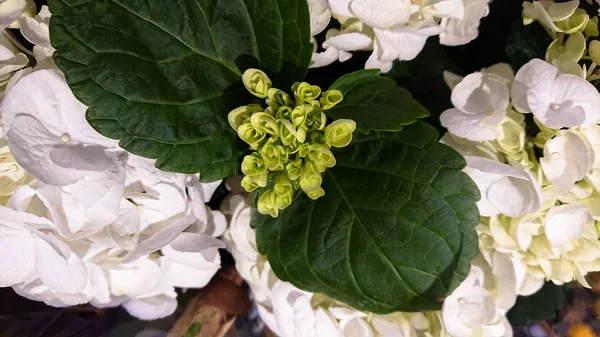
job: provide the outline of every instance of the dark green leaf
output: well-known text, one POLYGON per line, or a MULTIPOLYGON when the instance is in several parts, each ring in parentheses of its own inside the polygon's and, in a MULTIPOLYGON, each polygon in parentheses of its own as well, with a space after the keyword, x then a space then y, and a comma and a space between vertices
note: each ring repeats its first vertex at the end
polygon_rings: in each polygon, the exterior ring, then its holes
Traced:
POLYGON ((286 88, 294 82, 304 78, 312 52, 310 41, 310 19, 306 0, 179 0, 157 1, 127 0, 50 0, 53 16, 50 29, 53 46, 57 49, 54 58, 77 98, 89 107, 87 117, 91 125, 105 136, 121 140, 120 145, 130 152, 157 160, 156 164, 161 170, 200 174, 202 182, 214 181, 232 174, 239 168, 240 143, 227 122, 227 115, 230 110, 251 100, 241 83, 241 72, 250 67, 262 68, 272 78, 274 85, 286 88))
POLYGON ((429 115, 428 111, 414 99, 408 91, 397 86, 394 81, 386 77, 379 76, 379 70, 370 70, 358 71, 345 75, 331 85, 330 90, 339 90, 345 95, 342 102, 327 112, 327 115, 335 119, 349 118, 355 121, 359 130, 366 133, 372 130, 379 131, 396 131, 401 130, 403 126, 411 124, 424 117, 429 115))
POLYGON ((267 256, 277 276, 304 290, 323 293, 359 309, 379 313, 431 310, 439 308, 442 299, 460 283, 469 272, 471 259, 477 254, 477 235, 474 229, 480 219, 476 203, 479 198, 479 192, 475 184, 461 170, 465 165, 464 159, 452 149, 436 141, 438 135, 434 128, 422 122, 417 122, 398 132, 372 132, 368 135, 358 134, 350 146, 334 151, 338 164, 325 172, 323 186, 326 195, 314 202, 301 192, 294 202, 275 219, 255 212, 251 223, 257 230, 257 242, 259 251, 267 256))
POLYGON ((550 282, 546 282, 542 288, 536 293, 530 296, 523 297, 519 296, 516 303, 507 314, 507 317, 512 324, 519 325, 526 324, 532 321, 549 320, 555 318, 557 311, 561 309, 566 297, 566 286, 558 286, 550 282))

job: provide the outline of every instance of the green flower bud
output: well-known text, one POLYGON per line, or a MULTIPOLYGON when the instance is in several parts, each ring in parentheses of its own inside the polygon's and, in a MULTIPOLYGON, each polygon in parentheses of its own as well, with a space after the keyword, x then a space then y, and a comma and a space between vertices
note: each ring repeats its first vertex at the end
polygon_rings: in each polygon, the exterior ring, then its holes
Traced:
POLYGON ((257 150, 265 140, 267 135, 258 131, 254 129, 251 123, 243 123, 237 130, 238 136, 245 142, 250 145, 250 149, 257 150))
POLYGON ((259 152, 266 166, 269 170, 274 171, 282 170, 288 159, 288 155, 282 145, 276 144, 276 142, 272 137, 263 145, 259 152))
POLYGON ((279 135, 281 139, 281 142, 286 146, 292 144, 295 140, 296 142, 296 129, 292 124, 291 122, 285 119, 282 119, 278 121, 280 122, 279 129, 280 130, 279 135))
POLYGON ((326 143, 331 146, 339 148, 347 146, 352 140, 353 133, 356 129, 356 124, 353 120, 347 119, 339 119, 328 125, 326 129, 324 134, 326 143))
POLYGON ((298 155, 302 158, 306 157, 310 151, 310 144, 306 143, 304 143, 300 145, 298 151, 297 150, 298 155))
POLYGON ((302 105, 299 105, 294 108, 291 114, 291 119, 294 126, 298 127, 306 122, 307 114, 306 108, 302 105))
POLYGON ((267 133, 273 135, 278 135, 279 128, 274 118, 268 114, 263 112, 258 112, 251 115, 250 121, 254 129, 262 133, 267 133))
POLYGON ((315 116, 313 116, 313 123, 314 127, 318 130, 323 130, 325 127, 327 123, 327 119, 326 115, 322 112, 321 113, 315 116))
POLYGON ((292 111, 293 111, 291 107, 287 106, 283 106, 279 108, 276 114, 276 120, 285 119, 291 120, 292 111))
POLYGON ((316 191, 306 194, 313 200, 315 200, 323 196, 325 193, 323 189, 323 188, 319 187, 316 191))
POLYGON ((336 162, 335 158, 332 152, 325 145, 321 144, 311 144, 309 148, 308 158, 315 166, 319 172, 323 172, 327 167, 331 167, 335 166, 336 162))
POLYGON ((268 90, 271 88, 272 84, 271 80, 268 77, 263 71, 256 69, 250 68, 243 73, 242 80, 248 91, 255 96, 261 98, 266 98, 268 94, 268 90))
POLYGON ((250 155, 246 155, 243 160, 241 167, 242 172, 247 176, 252 176, 259 175, 267 173, 267 169, 261 156, 258 153, 254 152, 250 155))
POLYGON ((266 113, 272 117, 274 118, 276 117, 276 113, 279 108, 278 106, 275 110, 272 106, 270 106, 265 109, 264 113, 266 113))
POLYGON ((311 85, 305 82, 301 83, 297 82, 293 84, 292 89, 294 93, 297 102, 299 103, 306 102, 310 102, 318 98, 321 92, 320 87, 311 85))
POLYGON ((247 192, 251 192, 255 190, 259 187, 264 187, 267 185, 268 177, 268 173, 265 172, 264 174, 252 176, 246 176, 242 179, 241 184, 247 192))
POLYGON ((290 192, 294 193, 293 192, 293 185, 291 180, 287 175, 286 173, 282 173, 277 176, 274 187, 274 192, 278 195, 284 195, 290 192))
POLYGON ((270 107, 273 111, 277 111, 279 109, 280 105, 278 103, 267 98, 265 101, 268 106, 269 109, 270 107))
POLYGON ((328 90, 322 94, 322 97, 320 98, 320 102, 323 108, 327 110, 332 108, 343 100, 343 95, 340 91, 336 90, 328 90))
POLYGON ((289 95, 283 91, 275 88, 272 88, 268 90, 268 99, 276 103, 280 106, 285 106, 290 105, 291 99, 289 95))
POLYGON ((299 143, 304 143, 306 139, 307 135, 307 130, 305 126, 303 125, 302 125, 298 127, 296 134, 296 138, 299 143))
POLYGON ((325 137, 323 132, 321 131, 316 130, 316 131, 311 132, 308 137, 308 143, 313 144, 321 144, 326 146, 330 149, 330 145, 326 142, 325 137))
POLYGON ((299 183, 302 190, 307 194, 317 191, 320 187, 322 183, 322 179, 321 175, 313 163, 307 160, 303 166, 301 175, 299 179, 299 183))
POLYGON ((273 190, 268 190, 260 196, 258 202, 257 206, 258 210, 261 214, 270 215, 277 218, 279 210, 277 206, 276 199, 277 195, 275 194, 273 190))
POLYGON ((279 210, 284 209, 291 205, 294 193, 293 194, 293 190, 289 190, 287 193, 283 194, 277 194, 276 197, 276 205, 279 210))
POLYGON ((251 104, 247 106, 242 106, 235 109, 231 111, 228 115, 228 121, 230 125, 236 132, 240 125, 250 122, 250 118, 253 113, 257 112, 261 112, 263 111, 262 107, 258 104, 251 104))
POLYGON ((288 155, 292 155, 296 153, 300 150, 300 147, 301 143, 300 143, 296 140, 293 141, 293 142, 286 146, 285 145, 285 149, 288 154, 288 155))
POLYGON ((294 180, 296 180, 301 176, 303 163, 301 158, 298 158, 292 161, 291 161, 286 165, 285 170, 289 179, 294 180))

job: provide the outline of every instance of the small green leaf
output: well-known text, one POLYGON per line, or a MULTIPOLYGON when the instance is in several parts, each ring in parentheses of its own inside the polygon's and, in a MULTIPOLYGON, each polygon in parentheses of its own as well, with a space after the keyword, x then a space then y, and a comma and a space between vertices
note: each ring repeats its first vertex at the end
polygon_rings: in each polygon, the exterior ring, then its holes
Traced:
POLYGON ((516 303, 507 314, 507 317, 512 324, 519 325, 523 325, 532 321, 549 320, 554 319, 557 313, 563 306, 566 296, 566 286, 558 286, 550 282, 546 282, 542 288, 537 293, 525 297, 519 296, 516 303))
POLYGON ((399 131, 406 125, 412 124, 420 118, 426 117, 430 114, 422 105, 417 102, 407 90, 397 86, 394 81, 386 77, 379 76, 379 71, 371 69, 358 71, 345 75, 332 84, 329 90, 340 90, 344 96, 343 101, 325 113, 335 119, 351 119, 355 121, 359 130, 366 133, 372 130, 377 131, 399 131))
POLYGON ((468 275, 471 261, 477 253, 477 235, 474 228, 480 219, 476 203, 480 193, 470 178, 461 171, 465 165, 464 159, 454 150, 436 141, 438 134, 434 128, 422 122, 417 122, 398 132, 372 132, 368 135, 358 134, 348 147, 333 150, 338 163, 324 173, 322 186, 326 195, 314 201, 299 192, 292 204, 275 218, 253 212, 252 226, 257 229, 258 250, 268 258, 277 276, 304 290, 323 293, 359 309, 382 314, 397 311, 418 311, 439 309, 442 299, 468 275))
POLYGON ((162 170, 186 173, 199 173, 203 182, 219 180, 239 170, 241 143, 227 121, 229 111, 252 100, 242 84, 241 75, 248 67, 260 68, 270 76, 274 84, 286 89, 295 81, 303 80, 312 54, 309 11, 305 0, 184 0, 152 1, 130 0, 49 0, 50 8, 53 14, 50 27, 51 40, 56 50, 54 60, 65 76, 76 97, 89 107, 87 117, 91 125, 104 136, 120 140, 121 147, 138 155, 157 159, 156 166, 162 170))
POLYGON ((197 322, 190 326, 189 328, 186 332, 184 336, 185 337, 195 337, 200 334, 200 333, 202 330, 202 326, 203 326, 202 322, 197 322))

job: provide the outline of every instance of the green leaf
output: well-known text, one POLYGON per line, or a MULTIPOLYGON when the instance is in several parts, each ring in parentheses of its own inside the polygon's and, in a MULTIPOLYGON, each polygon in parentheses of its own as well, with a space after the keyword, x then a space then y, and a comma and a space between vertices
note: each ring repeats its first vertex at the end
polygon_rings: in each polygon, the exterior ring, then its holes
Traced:
POLYGON ((566 298, 566 286, 558 286, 550 282, 546 282, 542 288, 537 293, 525 297, 519 296, 516 303, 507 314, 507 317, 512 324, 519 325, 523 325, 533 321, 548 320, 555 319, 557 311, 561 309, 566 298))
POLYGON ((252 225, 257 231, 258 251, 267 256, 275 273, 279 278, 307 291, 324 293, 359 309, 382 314, 397 311, 418 311, 439 309, 442 299, 468 275, 471 261, 478 251, 475 227, 480 219, 476 203, 480 195, 477 187, 461 169, 465 166, 464 159, 449 147, 436 141, 438 134, 434 128, 422 122, 417 122, 398 132, 372 132, 368 135, 358 134, 348 147, 334 150, 337 166, 325 171, 322 185, 326 195, 314 201, 300 192, 290 207, 280 212, 278 219, 253 212, 252 225))
POLYGON ((404 126, 414 123, 420 118, 426 117, 430 114, 422 105, 417 102, 407 90, 397 86, 394 81, 386 77, 379 76, 379 71, 370 69, 354 72, 343 76, 330 86, 330 90, 340 90, 344 95, 343 101, 327 112, 327 115, 335 119, 347 118, 355 121, 359 130, 366 133, 372 130, 377 131, 400 131, 404 126))
POLYGON ((200 333, 202 330, 203 322, 200 321, 195 323, 191 326, 189 328, 186 332, 184 336, 185 337, 195 337, 200 334, 200 333))
POLYGON ((227 113, 237 106, 249 103, 251 98, 242 85, 241 74, 249 67, 261 68, 270 76, 276 86, 286 87, 304 78, 312 52, 309 11, 305 0, 181 0, 155 1, 128 0, 49 0, 53 15, 50 28, 52 44, 58 50, 54 55, 55 62, 64 73, 71 88, 78 99, 89 107, 87 117, 91 125, 103 135, 119 140, 124 149, 141 156, 157 159, 156 166, 162 170, 186 173, 200 173, 202 182, 215 181, 238 171, 241 143, 227 121, 227 113))

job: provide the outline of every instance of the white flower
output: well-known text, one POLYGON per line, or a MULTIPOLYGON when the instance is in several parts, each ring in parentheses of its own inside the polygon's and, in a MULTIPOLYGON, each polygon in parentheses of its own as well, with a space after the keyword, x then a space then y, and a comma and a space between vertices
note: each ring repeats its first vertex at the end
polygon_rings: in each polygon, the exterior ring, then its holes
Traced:
POLYGON ((384 72, 390 71, 394 60, 412 60, 421 52, 429 36, 440 35, 443 44, 456 45, 467 43, 478 35, 479 20, 488 13, 488 0, 441 0, 429 1, 403 0, 329 0, 330 9, 334 16, 341 24, 341 30, 340 35, 347 33, 360 33, 360 44, 356 34, 353 41, 349 35, 344 44, 338 43, 329 43, 329 35, 323 45, 326 51, 313 54, 311 68, 326 65, 338 59, 342 62, 350 57, 348 51, 359 50, 374 50, 364 67, 369 68, 377 68, 384 72))
POLYGON ((546 214, 545 227, 545 233, 551 245, 555 246, 562 245, 571 240, 578 239, 583 233, 585 228, 594 224, 594 220, 587 207, 582 205, 569 204, 554 207, 546 214))
POLYGON ((459 287, 454 290, 444 301, 442 309, 442 314, 444 325, 448 334, 452 337, 466 337, 474 335, 505 336, 507 337, 512 336, 512 330, 506 318, 497 309, 494 297, 485 287, 486 279, 493 276, 485 273, 480 267, 473 265, 468 276, 459 287))
POLYGON ((17 48, 9 41, 3 33, 0 36, 0 86, 4 86, 8 84, 9 81, 15 72, 16 71, 25 67, 29 62, 29 58, 25 54, 18 52, 17 48))
POLYGON ((540 163, 546 178, 555 186, 567 189, 571 187, 578 181, 584 178, 593 167, 595 160, 595 155, 592 147, 588 140, 580 133, 576 131, 566 130, 561 130, 554 138, 547 142, 544 148, 544 156, 540 159, 540 163))
POLYGON ((529 24, 534 20, 538 20, 545 26, 555 32, 562 32, 563 30, 557 27, 555 23, 556 22, 564 20, 568 18, 574 14, 579 5, 579 1, 577 0, 568 1, 560 3, 555 3, 554 1, 542 0, 541 1, 523 2, 523 15, 525 24, 529 24))
POLYGON ((328 0, 308 0, 308 4, 310 13, 311 21, 311 36, 317 35, 323 31, 327 26, 331 18, 331 11, 329 7, 328 0))
POLYGON ((512 89, 512 101, 515 108, 522 113, 533 112, 534 116, 545 126, 551 128, 574 127, 574 126, 594 124, 600 119, 600 95, 595 87, 583 78, 569 74, 563 74, 555 67, 539 59, 534 59, 523 66, 516 74, 512 89))
POLYGON ((489 14, 488 0, 463 0, 464 6, 464 18, 450 17, 443 18, 441 22, 441 27, 445 30, 440 33, 440 43, 444 45, 453 46, 464 45, 475 39, 478 35, 478 31, 480 20, 489 14))
POLYGON ((49 25, 51 14, 49 11, 48 6, 42 6, 39 13, 34 18, 28 17, 22 17, 19 19, 20 31, 25 38, 34 45, 33 50, 34 55, 38 63, 43 63, 46 59, 50 60, 55 50, 51 45, 49 31, 49 25))
POLYGON ((2 141, 0 138, 0 196, 9 196, 20 186, 26 183, 28 179, 27 172, 18 165, 11 154, 8 146, 1 146, 2 141))
POLYGON ((4 30, 10 25, 17 19, 18 19, 21 14, 25 8, 27 4, 26 0, 0 0, 0 30, 4 30))
POLYGON ((541 206, 541 190, 538 183, 529 170, 523 167, 520 163, 513 161, 510 166, 490 159, 466 156, 467 166, 464 171, 474 180, 481 192, 481 199, 477 204, 482 216, 493 216, 499 213, 514 217, 517 217, 527 212, 535 212, 539 210, 541 206))
POLYGON ((449 132, 446 132, 439 141, 451 147, 462 155, 465 156, 470 156, 486 158, 500 162, 504 162, 504 157, 498 150, 494 144, 490 141, 473 141, 459 137, 449 132))
POLYGON ((91 171, 103 171, 113 166, 113 161, 105 152, 105 147, 115 146, 116 142, 102 136, 92 129, 85 119, 86 107, 74 97, 61 73, 55 70, 40 70, 23 77, 8 93, 2 104, 2 121, 6 135, 9 140, 10 149, 18 163, 36 178, 45 183, 56 185, 68 185, 80 180, 91 171))
POLYGON ((87 280, 87 272, 83 261, 71 251, 67 245, 50 233, 46 234, 40 230, 55 228, 49 220, 25 213, 11 210, 0 206, 0 233, 1 247, 3 259, 0 263, 0 286, 4 287, 29 283, 38 278, 42 284, 55 291, 67 294, 77 294, 85 288, 87 280))
POLYGON ((466 77, 457 85, 453 88, 451 99, 455 108, 444 111, 440 117, 441 124, 445 127, 452 133, 463 138, 476 141, 496 139, 499 135, 499 130, 497 126, 501 123, 506 115, 506 110, 509 103, 509 92, 507 87, 504 82, 493 76, 479 72, 471 74, 466 77))

